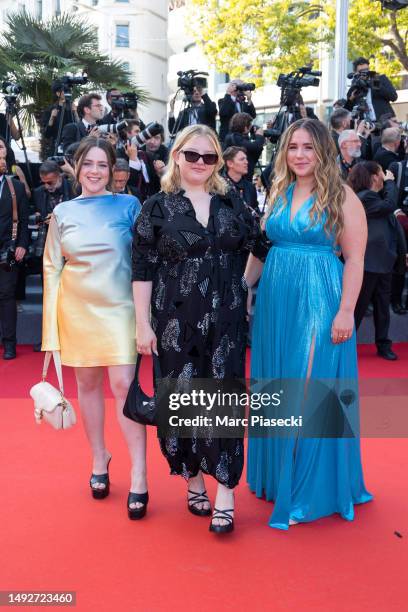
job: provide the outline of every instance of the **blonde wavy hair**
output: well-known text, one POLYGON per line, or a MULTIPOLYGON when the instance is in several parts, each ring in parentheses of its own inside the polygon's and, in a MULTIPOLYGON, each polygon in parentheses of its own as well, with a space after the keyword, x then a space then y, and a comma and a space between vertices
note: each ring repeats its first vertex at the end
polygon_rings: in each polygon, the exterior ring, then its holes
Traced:
POLYGON ((199 124, 186 127, 178 134, 176 138, 170 153, 167 169, 161 180, 161 188, 166 193, 174 193, 179 191, 181 187, 181 180, 180 171, 178 165, 174 159, 174 153, 179 151, 193 138, 197 136, 203 136, 207 138, 213 147, 218 156, 218 162, 213 168, 213 172, 207 180, 205 184, 205 191, 224 195, 228 189, 226 181, 220 176, 219 172, 224 165, 223 160, 221 147, 216 133, 210 128, 204 125, 199 124))
POLYGON ((311 138, 317 161, 314 171, 315 184, 314 195, 316 196, 313 205, 310 210, 310 226, 317 225, 326 213, 324 228, 328 235, 334 233, 337 244, 344 229, 344 222, 343 205, 346 194, 343 182, 336 162, 337 154, 335 145, 326 126, 319 121, 308 119, 302 119, 292 123, 282 136, 278 153, 275 160, 272 185, 269 200, 270 204, 263 220, 263 226, 276 206, 283 205, 282 209, 287 206, 286 192, 290 184, 296 180, 296 174, 289 169, 287 162, 288 149, 294 133, 300 129, 306 130, 311 138))

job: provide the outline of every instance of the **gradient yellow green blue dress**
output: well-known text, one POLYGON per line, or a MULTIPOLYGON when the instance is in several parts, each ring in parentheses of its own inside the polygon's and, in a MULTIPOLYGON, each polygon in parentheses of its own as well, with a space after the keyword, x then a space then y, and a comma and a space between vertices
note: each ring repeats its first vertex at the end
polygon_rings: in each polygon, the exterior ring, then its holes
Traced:
POLYGON ((44 255, 43 351, 60 350, 62 363, 69 366, 88 367, 134 364, 136 359, 135 332, 135 319, 131 279, 131 250, 133 227, 141 207, 136 197, 122 194, 109 194, 101 196, 78 198, 56 205, 49 226, 44 255))
MULTIPOLYGON (((324 229, 324 219, 311 227, 309 214, 313 198, 306 200, 291 222, 292 183, 287 192, 287 206, 278 205, 266 222, 266 232, 273 245, 268 254, 263 270, 257 295, 251 348, 251 377, 255 379, 296 380, 309 378, 314 381, 337 380, 358 380, 355 332, 351 339, 341 344, 333 344, 331 340, 331 326, 340 304, 342 289, 343 265, 336 253, 333 236, 327 235, 324 229)), ((298 429, 293 435, 265 437, 249 433, 247 479, 251 490, 258 496, 275 502, 269 526, 287 530, 290 522, 308 522, 337 512, 348 521, 354 518, 354 505, 372 500, 372 495, 365 489, 361 462, 359 437, 303 437, 298 429)), ((346 408, 348 421, 358 423, 358 400, 346 408)), ((284 407, 290 413, 296 409, 293 405, 284 407)))

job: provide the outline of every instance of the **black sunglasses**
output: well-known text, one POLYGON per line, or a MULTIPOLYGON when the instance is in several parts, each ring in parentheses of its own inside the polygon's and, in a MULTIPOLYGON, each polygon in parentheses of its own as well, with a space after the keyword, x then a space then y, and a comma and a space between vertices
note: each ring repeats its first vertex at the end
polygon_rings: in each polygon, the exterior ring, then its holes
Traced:
POLYGON ((180 150, 180 152, 184 154, 186 161, 190 163, 196 163, 201 157, 205 165, 216 165, 219 159, 218 154, 214 153, 199 154, 198 152, 186 150, 180 150))

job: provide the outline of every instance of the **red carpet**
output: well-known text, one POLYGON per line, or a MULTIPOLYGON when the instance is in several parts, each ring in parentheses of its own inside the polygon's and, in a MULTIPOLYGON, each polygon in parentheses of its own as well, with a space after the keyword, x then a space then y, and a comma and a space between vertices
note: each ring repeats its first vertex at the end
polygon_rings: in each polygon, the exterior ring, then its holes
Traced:
MULTIPOLYGON (((128 460, 124 443, 114 417, 112 399, 107 402, 107 442, 113 456, 111 467, 111 496, 103 501, 92 500, 88 487, 90 460, 82 426, 67 432, 55 432, 48 427, 35 425, 27 389, 40 378, 42 356, 31 352, 30 347, 20 347, 18 360, 0 364, 1 464, 0 488, 2 501, 0 508, 2 566, 0 572, 0 590, 65 590, 77 592, 77 610, 82 612, 151 611, 193 609, 199 611, 252 609, 258 611, 399 611, 406 608, 408 589, 406 576, 408 532, 407 439, 367 439, 362 442, 367 487, 375 496, 375 501, 356 508, 356 520, 349 524, 337 516, 293 527, 287 533, 271 529, 266 525, 273 505, 257 499, 248 491, 244 479, 237 491, 236 533, 221 540, 208 532, 208 519, 191 516, 185 509, 185 485, 181 478, 171 477, 151 430, 148 453, 150 504, 147 518, 140 522, 129 522, 124 505, 128 489, 128 460)), ((408 370, 408 345, 395 345, 400 361, 389 363, 377 358, 373 347, 360 347, 360 375, 364 377, 405 377, 408 370)), ((72 372, 65 368, 67 396, 75 397, 76 391, 72 372)), ((213 500, 215 486, 207 477, 208 490, 213 500)))

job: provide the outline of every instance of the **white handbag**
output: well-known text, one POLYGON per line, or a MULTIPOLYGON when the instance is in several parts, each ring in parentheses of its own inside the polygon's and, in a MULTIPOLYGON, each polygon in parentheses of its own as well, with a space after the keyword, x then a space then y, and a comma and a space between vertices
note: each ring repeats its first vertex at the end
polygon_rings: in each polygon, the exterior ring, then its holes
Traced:
POLYGON ((64 396, 63 382, 61 360, 59 350, 52 352, 46 352, 44 362, 42 377, 42 381, 31 388, 30 394, 34 402, 34 414, 36 422, 39 424, 44 420, 57 429, 67 429, 76 424, 76 414, 71 404, 64 396), (52 355, 59 385, 59 390, 46 381, 47 373, 52 355))

